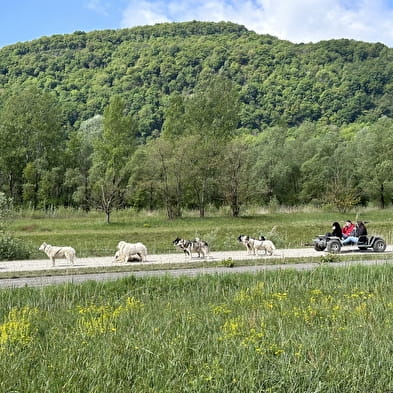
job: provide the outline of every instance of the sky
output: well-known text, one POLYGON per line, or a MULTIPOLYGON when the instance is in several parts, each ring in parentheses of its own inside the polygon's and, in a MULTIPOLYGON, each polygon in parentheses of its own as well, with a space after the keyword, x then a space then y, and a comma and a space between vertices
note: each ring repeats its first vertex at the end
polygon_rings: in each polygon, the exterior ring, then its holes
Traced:
POLYGON ((167 22, 206 21, 216 22, 229 21, 243 25, 250 30, 260 34, 269 34, 294 43, 306 43, 332 39, 346 38, 369 42, 380 42, 393 48, 393 0, 1 0, 0 15, 0 48, 13 43, 33 40, 44 36, 73 33, 75 31, 89 32, 94 30, 115 29, 167 22))

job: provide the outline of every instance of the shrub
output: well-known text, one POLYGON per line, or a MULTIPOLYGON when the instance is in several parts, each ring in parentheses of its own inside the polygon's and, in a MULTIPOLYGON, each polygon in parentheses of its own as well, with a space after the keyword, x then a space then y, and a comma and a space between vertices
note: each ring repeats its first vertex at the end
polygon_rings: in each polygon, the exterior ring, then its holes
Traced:
POLYGON ((223 260, 222 260, 221 264, 226 267, 227 267, 231 268, 235 266, 235 264, 233 260, 231 259, 233 258, 228 258, 223 260))
POLYGON ((336 254, 328 253, 328 254, 321 256, 321 263, 332 263, 341 262, 341 260, 340 256, 336 254))
POLYGON ((26 244, 25 242, 20 239, 12 237, 11 235, 4 233, 0 233, 0 260, 7 260, 28 259, 31 254, 31 246, 26 244))
POLYGON ((277 248, 284 248, 287 243, 286 239, 282 236, 277 229, 277 226, 273 226, 273 227, 269 232, 265 233, 261 230, 259 230, 259 234, 264 236, 267 239, 272 241, 277 248))
POLYGON ((12 199, 7 197, 6 196, 3 192, 0 192, 0 229, 3 229, 5 226, 5 219, 9 217, 12 210, 12 199))

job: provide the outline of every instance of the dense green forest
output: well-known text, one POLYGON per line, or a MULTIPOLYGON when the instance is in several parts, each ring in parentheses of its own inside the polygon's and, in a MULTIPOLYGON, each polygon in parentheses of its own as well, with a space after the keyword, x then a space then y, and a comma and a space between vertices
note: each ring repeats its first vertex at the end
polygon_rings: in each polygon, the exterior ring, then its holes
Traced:
POLYGON ((248 203, 263 204, 330 204, 342 210, 374 201, 384 207, 392 195, 392 172, 390 154, 392 150, 393 50, 379 43, 373 44, 344 39, 324 41, 314 44, 295 44, 267 35, 259 35, 233 23, 190 22, 163 24, 126 29, 84 32, 46 37, 0 48, 0 189, 16 204, 42 208, 61 205, 78 207, 83 209, 102 208, 109 219, 112 209, 128 206, 151 209, 165 207, 170 218, 180 216, 183 208, 197 208, 203 217, 206 205, 229 206, 233 215, 239 215, 241 206, 248 203))
POLYGON ((175 93, 189 93, 200 83, 219 73, 231 79, 239 90, 241 103, 240 126, 250 130, 257 130, 280 123, 295 126, 307 120, 318 120, 339 125, 356 121, 372 121, 383 115, 391 116, 393 97, 393 50, 381 44, 372 44, 345 39, 325 41, 314 44, 294 44, 265 35, 259 35, 241 26, 229 23, 210 23, 193 22, 165 24, 127 29, 75 33, 70 35, 56 35, 5 47, 0 50, 0 73, 1 103, 14 91, 22 86, 32 85, 55 94, 62 106, 68 122, 73 125, 101 113, 112 95, 119 94, 127 103, 127 110, 141 120, 140 131, 145 137, 162 128, 164 116, 163 107, 167 98, 175 93))

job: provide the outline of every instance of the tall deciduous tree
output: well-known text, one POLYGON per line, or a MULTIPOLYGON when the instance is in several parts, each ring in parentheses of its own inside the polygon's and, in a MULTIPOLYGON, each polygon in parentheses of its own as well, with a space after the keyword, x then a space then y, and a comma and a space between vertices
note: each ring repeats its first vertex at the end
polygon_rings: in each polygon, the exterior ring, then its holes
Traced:
POLYGON ((192 164, 189 175, 192 180, 191 185, 193 189, 194 202, 198 206, 200 217, 204 217, 206 205, 211 202, 219 183, 218 177, 222 154, 226 144, 236 133, 239 120, 239 95, 231 81, 223 77, 218 76, 202 84, 194 95, 188 98, 185 102, 184 124, 188 134, 196 136, 195 144, 189 152, 189 159, 192 164))
POLYGON ((104 111, 103 122, 103 134, 95 140, 93 145, 94 149, 92 157, 92 165, 89 178, 92 186, 91 195, 91 201, 93 206, 104 211, 108 224, 110 221, 110 216, 113 210, 124 205, 124 197, 130 173, 129 165, 128 164, 136 148, 137 143, 136 139, 137 125, 133 118, 125 113, 125 106, 122 99, 118 96, 114 96, 104 111))
POLYGON ((0 169, 1 183, 5 186, 5 190, 16 202, 20 202, 22 198, 23 178, 23 171, 28 164, 27 173, 31 173, 32 166, 36 172, 34 176, 29 176, 28 183, 33 179, 35 183, 30 189, 27 201, 36 204, 37 198, 35 194, 38 190, 38 183, 43 173, 62 161, 66 134, 63 125, 62 113, 58 104, 53 96, 34 87, 30 87, 16 92, 10 96, 4 105, 0 114, 0 169))
POLYGON ((101 115, 97 115, 92 118, 82 123, 79 130, 71 134, 67 144, 66 157, 67 155, 68 165, 65 177, 65 184, 70 190, 73 202, 79 206, 87 212, 90 208, 91 190, 91 186, 89 182, 89 173, 92 163, 93 146, 94 140, 102 137, 103 127, 103 120, 101 115))
POLYGON ((251 161, 250 156, 251 150, 251 146, 250 142, 243 138, 235 138, 227 144, 223 153, 223 157, 220 168, 220 189, 224 195, 225 202, 229 204, 233 217, 239 217, 241 206, 248 201, 252 193, 251 183, 253 180, 250 175, 251 171, 251 161))
POLYGON ((279 127, 274 127, 257 136, 253 148, 253 157, 254 161, 253 170, 249 172, 253 179, 255 186, 255 195, 259 198, 258 202, 268 203, 277 199, 280 203, 284 202, 285 195, 289 194, 291 186, 290 177, 292 170, 289 157, 286 153, 285 141, 287 134, 287 129, 279 127))
POLYGON ((194 136, 184 136, 180 138, 168 138, 162 137, 150 140, 145 147, 136 154, 136 162, 133 169, 132 184, 132 188, 137 190, 138 195, 144 195, 148 202, 146 207, 151 207, 150 203, 153 199, 160 202, 165 208, 169 219, 181 217, 187 194, 187 190, 194 179, 190 178, 190 169, 189 152, 195 144, 197 138, 194 136))
POLYGON ((393 163, 392 159, 393 143, 393 120, 384 117, 372 126, 365 128, 358 133, 355 139, 358 151, 358 155, 356 159, 356 170, 358 171, 361 181, 360 183, 368 192, 371 197, 379 202, 381 208, 385 208, 387 199, 393 195, 393 163))
POLYGON ((159 185, 160 193, 167 211, 167 217, 171 219, 181 216, 182 196, 182 183, 177 175, 181 175, 180 169, 175 163, 174 146, 166 140, 162 139, 160 140, 156 140, 152 147, 151 152, 155 168, 152 170, 157 171, 160 180, 159 185))

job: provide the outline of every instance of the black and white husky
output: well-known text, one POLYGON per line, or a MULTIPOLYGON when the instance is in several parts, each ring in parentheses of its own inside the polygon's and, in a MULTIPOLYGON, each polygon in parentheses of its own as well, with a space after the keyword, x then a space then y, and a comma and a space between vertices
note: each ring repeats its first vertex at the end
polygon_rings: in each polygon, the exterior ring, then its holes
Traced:
POLYGON ((243 244, 246 248, 247 252, 247 254, 251 254, 253 251, 253 249, 250 243, 250 239, 252 239, 247 235, 241 235, 238 237, 238 241, 243 244))
POLYGON ((188 256, 191 260, 192 258, 192 253, 194 252, 198 253, 198 257, 202 257, 204 258, 208 257, 209 253, 209 247, 207 242, 199 239, 200 238, 196 238, 193 240, 188 240, 177 237, 173 242, 174 245, 180 248, 184 253, 186 258, 188 256))

